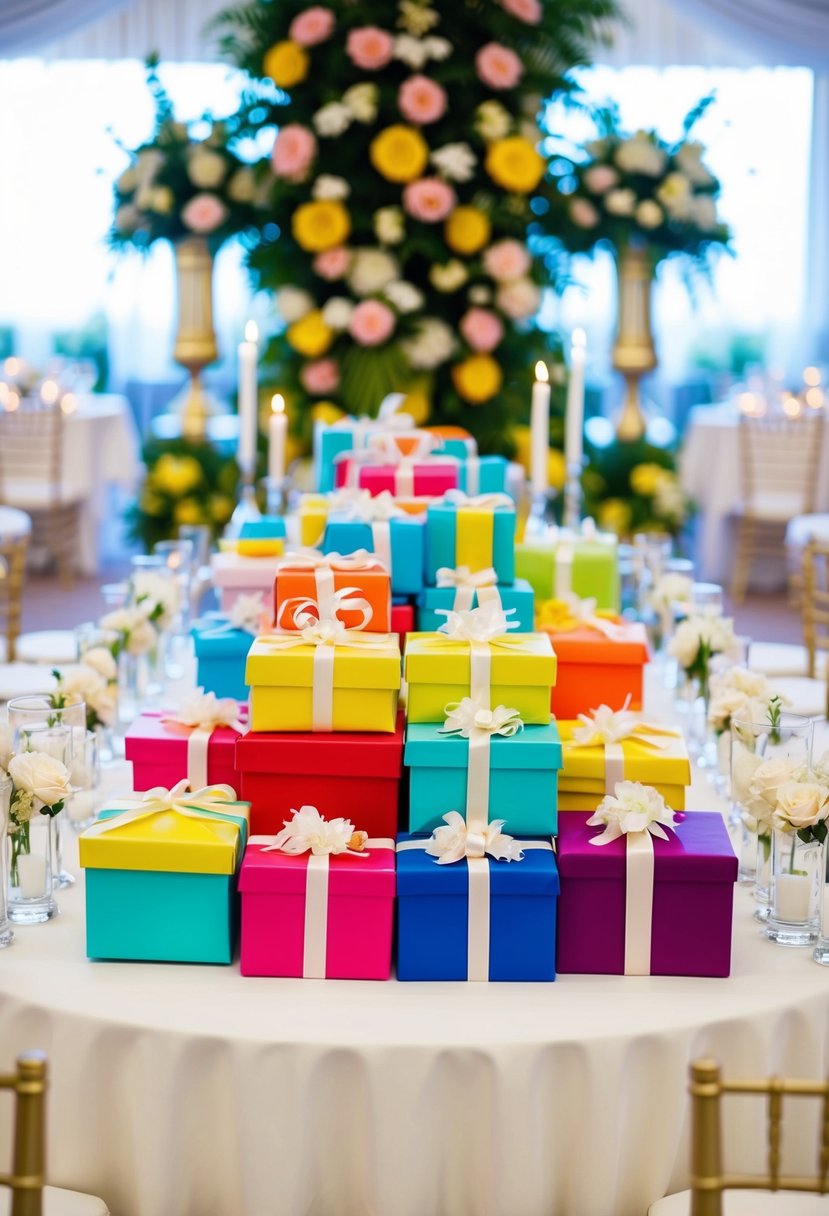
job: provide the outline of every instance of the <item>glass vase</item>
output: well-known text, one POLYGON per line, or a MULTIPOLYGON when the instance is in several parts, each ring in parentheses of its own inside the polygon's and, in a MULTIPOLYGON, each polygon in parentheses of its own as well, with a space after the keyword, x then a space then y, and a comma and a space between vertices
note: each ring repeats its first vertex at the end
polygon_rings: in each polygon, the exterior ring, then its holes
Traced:
POLYGON ((49 920, 59 911, 54 896, 54 874, 57 864, 59 820, 62 812, 56 815, 37 814, 10 834, 8 911, 9 919, 15 924, 36 924, 49 920))
POLYGON ((802 947, 814 944, 819 936, 820 926, 821 898, 825 881, 825 852, 823 842, 813 839, 803 840, 798 832, 775 828, 772 834, 771 893, 770 910, 765 932, 767 937, 781 945, 802 947))
POLYGON ((5 879, 8 872, 9 813, 11 796, 13 787, 11 779, 0 770, 0 875, 4 876, 0 884, 0 948, 5 948, 14 942, 14 933, 8 917, 8 885, 5 879))

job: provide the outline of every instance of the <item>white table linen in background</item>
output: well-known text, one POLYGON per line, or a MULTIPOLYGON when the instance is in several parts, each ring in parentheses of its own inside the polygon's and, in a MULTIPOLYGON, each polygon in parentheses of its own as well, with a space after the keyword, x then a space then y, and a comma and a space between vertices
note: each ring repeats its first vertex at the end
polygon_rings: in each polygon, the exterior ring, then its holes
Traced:
MULTIPOLYGON (((118 1216, 585 1216, 643 1216, 652 1200, 688 1184, 686 1072, 690 1058, 712 1053, 732 1077, 779 1072, 821 1079, 829 1062, 829 973, 811 962, 807 951, 789 951, 760 940, 749 892, 736 890, 734 973, 730 980, 566 975, 551 985, 374 983, 243 979, 236 968, 89 963, 83 955, 83 882, 60 896, 61 916, 45 927, 16 929, 18 942, 0 956, 0 1068, 26 1047, 41 1047, 50 1056, 49 1135, 50 1182, 99 1193, 118 1216)), ((729 1123, 727 1141, 736 1169, 759 1168, 764 1154, 763 1104, 748 1102, 729 1123)), ((816 1160, 817 1122, 793 1105, 785 1114, 791 1168, 808 1171, 816 1160)), ((718 810, 707 784, 697 776, 689 802, 694 808, 718 810)), ((664 713, 666 694, 650 680, 649 713, 664 713)), ((8 1110, 1 1108, 0 1144, 10 1131, 8 1110)))
MULTIPOLYGON (((680 456, 679 469, 682 488, 696 503, 698 509, 697 558, 700 578, 728 585, 732 572, 735 549, 735 512, 740 506, 742 494, 739 437, 739 411, 729 403, 711 406, 697 406, 691 412, 680 456)), ((752 587, 779 585, 785 584, 785 566, 782 559, 772 555, 753 562, 750 581, 752 587)), ((829 509, 829 427, 826 427, 818 472, 816 511, 829 509)))

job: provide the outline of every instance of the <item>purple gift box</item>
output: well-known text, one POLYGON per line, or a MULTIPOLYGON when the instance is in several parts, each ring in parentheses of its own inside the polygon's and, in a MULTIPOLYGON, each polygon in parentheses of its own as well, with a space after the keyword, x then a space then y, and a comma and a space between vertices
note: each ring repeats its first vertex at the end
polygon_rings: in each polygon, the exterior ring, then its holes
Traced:
MULTIPOLYGON (((738 866, 722 816, 713 812, 687 812, 667 841, 652 837, 654 860, 650 975, 727 977, 730 973, 733 895, 738 866)), ((599 847, 589 842, 604 829, 586 826, 590 812, 568 812, 560 816, 556 850, 561 883, 558 911, 557 970, 561 973, 625 974, 626 842, 624 836, 599 847)))

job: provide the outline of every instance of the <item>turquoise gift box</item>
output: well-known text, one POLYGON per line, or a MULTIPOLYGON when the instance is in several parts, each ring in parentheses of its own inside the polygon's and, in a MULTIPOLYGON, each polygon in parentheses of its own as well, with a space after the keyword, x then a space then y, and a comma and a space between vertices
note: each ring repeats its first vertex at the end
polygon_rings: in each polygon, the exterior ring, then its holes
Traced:
MULTIPOLYGON (((439 611, 452 610, 455 601, 456 589, 452 587, 428 587, 423 590, 418 599, 418 618, 417 629, 421 632, 435 632, 446 622, 446 616, 439 611)), ((526 580, 518 579, 511 585, 497 587, 504 611, 514 610, 508 620, 519 623, 517 632, 534 632, 534 594, 531 586, 526 580)), ((478 606, 477 591, 472 598, 472 607, 478 606)))
POLYGON ((333 426, 319 423, 314 427, 313 448, 313 459, 315 474, 316 488, 321 493, 331 493, 335 488, 335 462, 338 455, 350 452, 354 445, 354 433, 352 428, 347 426, 333 426))
POLYGON ((462 457, 459 472, 459 488, 472 497, 484 493, 508 493, 508 470, 509 462, 502 456, 492 455, 481 457, 462 457))
POLYGON ((228 627, 228 616, 218 613, 213 616, 207 616, 194 623, 191 629, 197 663, 197 685, 221 698, 229 697, 239 701, 247 701, 249 690, 245 680, 245 668, 247 656, 253 641, 253 635, 246 630, 228 627))
POLYGON ((442 501, 429 504, 426 515, 426 584, 433 586, 437 583, 437 569, 465 567, 474 572, 494 567, 499 584, 512 584, 515 579, 515 540, 516 518, 514 504, 505 498, 503 505, 488 506, 462 502, 442 501))
MULTIPOLYGON (((504 831, 513 836, 553 836, 557 830, 557 793, 558 771, 562 766, 562 748, 555 721, 546 726, 527 726, 512 737, 493 735, 489 742, 489 820, 502 819, 506 821, 504 831)), ((413 833, 431 832, 442 824, 443 817, 449 809, 466 815, 469 740, 457 735, 444 734, 437 723, 408 723, 403 763, 409 768, 409 831, 413 833)))
MULTIPOLYGON (((425 545, 425 522, 422 515, 398 517, 382 523, 388 527, 391 559, 391 588, 394 596, 415 595, 422 590, 424 583, 425 545)), ((322 548, 323 553, 336 553, 347 555, 361 549, 373 552, 383 561, 384 555, 375 544, 372 524, 366 521, 341 519, 335 514, 327 519, 322 548)))
MULTIPOLYGON (((85 868, 87 952, 88 958, 194 963, 230 964, 233 957, 238 926, 237 878, 248 834, 249 803, 227 802, 224 810, 199 811, 195 819, 168 808, 123 824, 102 835, 96 834, 97 824, 124 814, 121 809, 104 809, 96 823, 79 838, 80 863, 85 868)), ((129 809, 140 809, 141 800, 133 799, 129 809)))

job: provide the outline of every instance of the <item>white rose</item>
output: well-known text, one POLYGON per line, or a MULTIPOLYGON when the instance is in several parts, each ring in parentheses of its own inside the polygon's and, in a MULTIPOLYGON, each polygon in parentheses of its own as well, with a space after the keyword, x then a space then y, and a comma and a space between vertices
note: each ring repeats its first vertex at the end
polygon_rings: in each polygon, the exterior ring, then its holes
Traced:
POLYGON ((761 800, 771 811, 776 804, 779 789, 786 784, 796 780, 800 767, 790 757, 780 756, 761 762, 754 771, 749 789, 751 798, 761 800))
POLYGON ((81 701, 88 703, 106 687, 106 682, 101 675, 90 667, 82 663, 71 669, 61 677, 59 684, 60 691, 66 698, 69 705, 81 701))
POLYGON ((362 123, 370 123, 374 121, 377 115, 379 91, 376 84, 369 82, 354 84, 343 93, 342 102, 348 109, 355 120, 362 123))
POLYGON ((338 102, 330 102, 317 111, 312 120, 316 133, 322 137, 337 137, 343 134, 350 126, 352 119, 352 114, 348 106, 338 102))
POLYGON ((89 648, 82 657, 82 663, 93 669, 107 681, 113 681, 117 679, 117 665, 111 651, 102 646, 89 648))
POLYGON ((315 303, 313 297, 303 289, 291 285, 280 288, 276 295, 275 306, 281 318, 289 325, 301 319, 314 309, 315 303))
POLYGON ((468 297, 471 304, 480 306, 490 304, 492 297, 491 289, 482 284, 472 286, 468 293, 468 297))
POLYGON ((674 156, 674 160, 682 171, 695 186, 702 187, 711 185, 715 180, 713 176, 702 163, 703 145, 697 141, 686 141, 677 151, 674 156))
POLYGON ((718 220, 716 203, 712 196, 705 194, 698 194, 691 197, 689 218, 701 229, 706 232, 711 231, 717 226, 718 220))
POLYGON ((643 228, 651 230, 660 226, 664 221, 664 214, 660 206, 653 200, 647 199, 639 203, 635 211, 635 218, 638 224, 643 228))
POLYGON ((530 318, 538 312, 541 302, 541 295, 539 287, 531 280, 527 278, 520 278, 500 285, 496 291, 495 300, 497 307, 507 316, 514 320, 522 320, 530 318))
POLYGON ((374 232, 378 240, 385 245, 397 245, 403 240, 405 233, 405 223, 404 214, 401 208, 396 206, 387 206, 378 209, 374 214, 373 221, 374 232))
POLYGON ((389 283, 398 278, 401 269, 396 258, 383 249, 366 248, 356 250, 346 276, 348 284, 357 296, 373 295, 383 290, 389 283))
POLYGON ((157 644, 158 636, 152 625, 144 618, 139 617, 129 632, 126 639, 126 648, 128 653, 134 656, 139 656, 149 653, 157 644))
POLYGON ((700 635, 695 618, 688 618, 679 623, 669 645, 669 653, 676 658, 680 666, 686 670, 693 666, 697 658, 700 647, 700 635))
POLYGON ((760 810, 763 822, 771 812, 768 804, 754 797, 750 791, 755 772, 762 762, 760 757, 746 747, 732 732, 732 749, 731 770, 732 786, 731 791, 732 797, 737 804, 754 815, 760 810))
POLYGON ((493 100, 489 100, 480 104, 476 109, 474 123, 475 129, 486 142, 491 142, 505 137, 512 128, 512 117, 500 102, 493 100))
POLYGON ((235 172, 228 183, 227 192, 228 196, 232 201, 240 203, 252 203, 256 196, 256 178, 251 168, 243 167, 235 172))
POLYGON ((332 329, 339 331, 347 329, 355 307, 353 303, 345 297, 336 296, 329 299, 322 308, 323 321, 332 329))
POLYGON ((446 362, 454 352, 456 343, 454 333, 448 325, 438 318, 425 318, 419 324, 415 335, 403 344, 404 350, 413 368, 420 370, 431 370, 446 362))
POLYGON ((733 666, 716 679, 718 687, 730 687, 740 691, 751 698, 770 700, 772 695, 769 680, 764 674, 752 671, 742 666, 733 666))
POLYGON ((313 198, 319 200, 341 200, 347 198, 350 193, 349 183, 342 177, 330 174, 320 174, 314 182, 311 193, 313 198))
POLYGON ((138 607, 147 617, 151 617, 158 629, 166 629, 171 625, 180 607, 180 593, 178 584, 174 579, 151 571, 140 571, 131 579, 131 596, 133 606, 138 607))
POLYGON ((32 795, 37 810, 43 807, 53 808, 63 802, 71 793, 69 773, 64 764, 48 754, 38 751, 31 751, 17 754, 9 762, 8 770, 14 784, 18 788, 32 795))
POLYGON ((640 131, 630 138, 621 142, 617 148, 614 157, 616 163, 623 172, 643 174, 647 176, 658 177, 663 173, 667 159, 664 151, 654 143, 648 132, 640 131))
POLYGON ((806 780, 792 780, 781 785, 777 790, 777 796, 773 819, 774 826, 781 827, 785 830, 799 830, 809 827, 826 818, 829 811, 829 789, 819 782, 806 780))
POLYGON ((727 729, 733 717, 741 717, 751 710, 752 702, 744 694, 734 689, 725 689, 711 697, 709 708, 708 721, 714 730, 719 733, 727 729))
POLYGON ((604 197, 604 205, 606 210, 613 215, 625 217, 632 215, 636 204, 636 196, 633 190, 628 188, 609 190, 604 197))
POLYGON ((477 161, 477 157, 468 143, 462 141, 443 145, 431 153, 430 159, 443 176, 449 180, 460 182, 467 182, 473 177, 477 161))
POLYGON ((203 190, 215 190, 225 178, 227 170, 227 163, 222 155, 198 144, 189 154, 187 160, 187 173, 194 185, 203 190))
POLYGON ((118 702, 117 691, 114 685, 104 683, 99 691, 86 701, 87 707, 93 711, 102 724, 109 726, 113 725, 116 719, 118 702))
POLYGON ((449 57, 453 50, 453 45, 451 41, 445 38, 437 36, 431 36, 423 39, 430 58, 437 61, 443 61, 449 57))
POLYGON ((429 273, 430 282, 439 292, 450 293, 455 291, 465 284, 468 278, 468 271, 462 262, 457 259, 452 259, 444 264, 436 264, 431 267, 429 273))
POLYGON ((405 63, 411 68, 417 70, 423 67, 430 57, 430 50, 426 41, 407 34, 401 34, 394 39, 394 57, 405 63))
POLYGON ((388 284, 385 289, 385 296, 400 314, 406 314, 416 311, 424 305, 424 296, 413 284, 403 280, 397 280, 388 284))

